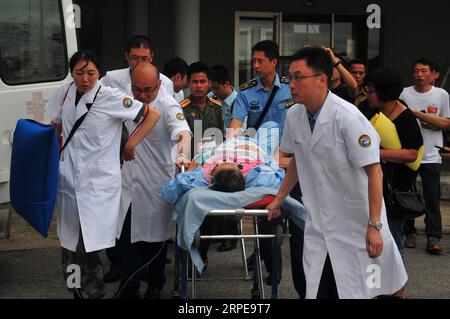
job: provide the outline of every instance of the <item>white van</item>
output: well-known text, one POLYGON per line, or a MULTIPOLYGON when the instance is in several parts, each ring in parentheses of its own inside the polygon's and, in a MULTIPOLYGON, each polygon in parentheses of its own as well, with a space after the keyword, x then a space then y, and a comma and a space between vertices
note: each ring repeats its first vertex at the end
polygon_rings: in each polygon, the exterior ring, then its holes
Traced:
POLYGON ((0 7, 0 238, 7 238, 9 234, 10 207, 9 202, 9 191, 10 163, 13 132, 18 118, 28 118, 43 122, 49 122, 44 113, 44 106, 59 85, 70 79, 68 62, 71 55, 77 51, 77 45, 75 17, 71 0, 0 0, 0 7))

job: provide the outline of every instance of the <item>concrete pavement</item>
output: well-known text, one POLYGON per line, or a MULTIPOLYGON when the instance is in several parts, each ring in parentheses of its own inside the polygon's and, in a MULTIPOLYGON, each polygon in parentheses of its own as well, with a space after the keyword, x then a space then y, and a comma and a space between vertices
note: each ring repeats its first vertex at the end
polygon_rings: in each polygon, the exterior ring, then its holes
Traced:
MULTIPOLYGON (((12 298, 25 299, 31 298, 42 299, 64 299, 73 297, 66 289, 62 277, 61 259, 59 245, 55 230, 55 222, 51 226, 49 238, 45 240, 15 213, 12 218, 10 239, 0 241, 0 299, 8 299, 12 298)), ((405 263, 409 278, 406 288, 410 298, 450 298, 450 201, 442 201, 443 222, 444 234, 442 242, 444 250, 442 256, 432 256, 425 252, 426 238, 423 231, 424 227, 423 221, 417 220, 418 232, 418 247, 414 249, 406 249, 405 263)), ((216 245, 212 245, 209 256, 210 263, 207 270, 198 284, 198 298, 250 298, 251 281, 223 281, 217 278, 224 276, 240 276, 241 272, 240 251, 237 249, 230 252, 220 253, 215 251, 216 245)), ((293 286, 290 268, 289 249, 289 243, 287 239, 283 244, 283 278, 279 288, 279 298, 292 299, 298 298, 293 286)), ((173 263, 166 266, 167 283, 162 293, 162 298, 170 298, 173 284, 173 263)), ((117 289, 117 283, 107 284, 107 298, 113 297, 117 289)), ((173 256, 173 245, 169 245, 169 256, 173 256)), ((141 291, 145 292, 146 284, 142 282, 141 291)), ((266 287, 266 295, 270 296, 270 287, 266 287)), ((248 243, 248 252, 252 252, 251 243, 248 243)), ((103 255, 106 272, 108 263, 103 255)))

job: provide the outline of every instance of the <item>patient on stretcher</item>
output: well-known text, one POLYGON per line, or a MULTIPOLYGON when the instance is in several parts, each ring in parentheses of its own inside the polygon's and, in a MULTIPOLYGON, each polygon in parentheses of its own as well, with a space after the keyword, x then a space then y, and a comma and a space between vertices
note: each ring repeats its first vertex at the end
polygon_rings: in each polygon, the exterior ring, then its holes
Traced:
POLYGON ((201 161, 203 165, 192 170, 181 173, 164 185, 162 189, 162 196, 168 202, 174 204, 179 200, 182 195, 191 189, 201 187, 206 187, 216 191, 227 192, 234 192, 241 191, 250 187, 260 187, 278 189, 284 177, 284 170, 278 166, 275 156, 278 150, 278 125, 273 122, 266 122, 261 127, 253 138, 246 136, 236 136, 227 140, 223 143, 215 148, 211 148, 201 153, 201 161))

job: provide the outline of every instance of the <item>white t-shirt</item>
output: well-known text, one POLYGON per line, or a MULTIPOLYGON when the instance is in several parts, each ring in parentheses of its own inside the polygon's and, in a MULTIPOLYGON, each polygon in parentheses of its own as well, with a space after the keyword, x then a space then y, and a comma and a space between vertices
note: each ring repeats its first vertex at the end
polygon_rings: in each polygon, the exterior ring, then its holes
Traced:
MULTIPOLYGON (((413 88, 415 86, 405 87, 400 97, 400 99, 404 100, 412 110, 416 110, 420 111, 425 110, 427 114, 438 116, 445 118, 450 118, 449 95, 446 91, 440 88, 433 87, 430 91, 423 93, 418 92, 413 88)), ((441 129, 437 131, 435 130, 425 129, 420 127, 422 134, 425 148, 425 152, 421 163, 441 163, 442 161, 437 149, 433 146, 443 146, 443 138, 441 129)))

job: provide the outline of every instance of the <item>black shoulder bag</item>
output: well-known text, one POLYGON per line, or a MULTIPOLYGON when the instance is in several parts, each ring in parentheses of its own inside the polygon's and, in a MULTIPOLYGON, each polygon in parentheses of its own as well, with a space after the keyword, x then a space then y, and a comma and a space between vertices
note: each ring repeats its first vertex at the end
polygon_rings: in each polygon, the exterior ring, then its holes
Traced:
POLYGON ((401 217, 408 219, 412 219, 416 218, 425 214, 426 210, 422 196, 417 190, 415 183, 412 183, 412 189, 407 191, 400 191, 395 189, 393 185, 393 167, 392 165, 391 175, 388 179, 387 184, 386 204, 389 205, 389 212, 392 216, 401 217))
POLYGON ((85 118, 95 101, 99 91, 100 91, 101 86, 100 86, 97 91, 92 102, 93 103, 86 103, 87 112, 82 115, 75 123, 70 132, 67 139, 66 140, 59 153, 61 157, 62 152, 68 144, 69 142, 72 138, 75 132, 79 127, 81 125, 85 118))
POLYGON ((265 117, 271 105, 275 95, 278 89, 278 86, 274 86, 268 99, 263 110, 256 123, 252 127, 257 131, 261 125, 263 120, 265 117))

